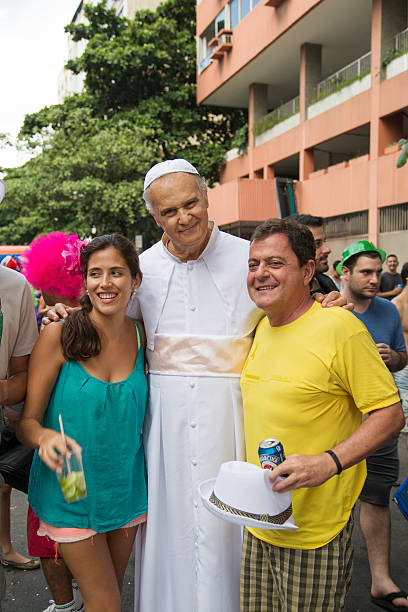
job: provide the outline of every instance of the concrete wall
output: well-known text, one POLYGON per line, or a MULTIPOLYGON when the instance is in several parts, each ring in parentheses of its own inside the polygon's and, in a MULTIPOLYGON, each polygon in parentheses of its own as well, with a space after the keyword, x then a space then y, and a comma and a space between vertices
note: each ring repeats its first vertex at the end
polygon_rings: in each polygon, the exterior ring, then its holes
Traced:
MULTIPOLYGON (((360 240, 367 240, 367 234, 363 235, 347 236, 339 238, 335 238, 327 240, 327 243, 330 248, 332 252, 329 256, 329 263, 330 267, 335 260, 341 259, 341 255, 344 249, 350 244, 355 241, 360 240)), ((331 273, 331 270, 328 271, 331 273)))
POLYGON ((408 262, 408 230, 403 231, 391 232, 379 234, 378 247, 383 249, 388 253, 395 253, 398 257, 401 267, 403 263, 408 262))
POLYGON ((257 221, 261 222, 268 218, 278 216, 277 209, 274 181, 270 180, 248 179, 237 179, 208 190, 209 208, 209 216, 216 221, 218 225, 223 225, 233 223, 238 219, 242 220, 257 221))
POLYGON ((343 162, 312 173, 308 180, 296 183, 296 190, 299 212, 328 217, 365 210, 367 206, 367 198, 369 178, 369 156, 365 155, 348 162, 343 162))

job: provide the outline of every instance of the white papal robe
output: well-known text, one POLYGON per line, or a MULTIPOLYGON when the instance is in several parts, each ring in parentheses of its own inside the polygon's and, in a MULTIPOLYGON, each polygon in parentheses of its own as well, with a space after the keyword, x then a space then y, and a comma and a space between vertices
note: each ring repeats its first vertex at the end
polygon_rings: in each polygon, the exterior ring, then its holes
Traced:
POLYGON ((135 610, 141 612, 236 612, 239 608, 239 584, 241 549, 241 528, 213 516, 202 505, 198 491, 199 482, 215 477, 222 462, 244 458, 243 416, 240 389, 240 373, 252 341, 252 333, 261 315, 247 295, 246 283, 249 242, 222 232, 214 226, 208 245, 198 259, 184 263, 169 253, 162 241, 141 255, 142 283, 129 310, 131 316, 142 316, 146 328, 149 369, 150 395, 144 433, 148 478, 148 519, 141 550, 136 555, 135 610))

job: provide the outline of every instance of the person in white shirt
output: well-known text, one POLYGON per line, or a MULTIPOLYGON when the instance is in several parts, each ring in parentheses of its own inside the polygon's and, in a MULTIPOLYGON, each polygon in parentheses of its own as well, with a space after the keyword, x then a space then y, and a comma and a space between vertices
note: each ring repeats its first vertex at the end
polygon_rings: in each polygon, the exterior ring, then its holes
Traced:
POLYGON ((144 432, 148 475, 148 519, 141 556, 141 566, 136 562, 136 578, 140 580, 140 590, 135 586, 135 611, 140 612, 162 609, 168 612, 234 612, 239 610, 239 570, 241 554, 241 531, 239 527, 219 520, 204 509, 199 498, 198 485, 203 480, 215 477, 221 464, 226 461, 244 458, 242 402, 239 383, 241 370, 252 342, 252 333, 262 314, 251 301, 247 293, 246 280, 249 245, 247 241, 220 231, 214 222, 208 220, 208 202, 205 181, 188 161, 175 159, 156 164, 145 176, 144 195, 147 208, 164 232, 162 239, 140 256, 143 279, 130 308, 131 316, 142 315, 147 333, 147 356, 149 364, 150 399, 144 432), (156 581, 159 570, 160 584, 156 581))

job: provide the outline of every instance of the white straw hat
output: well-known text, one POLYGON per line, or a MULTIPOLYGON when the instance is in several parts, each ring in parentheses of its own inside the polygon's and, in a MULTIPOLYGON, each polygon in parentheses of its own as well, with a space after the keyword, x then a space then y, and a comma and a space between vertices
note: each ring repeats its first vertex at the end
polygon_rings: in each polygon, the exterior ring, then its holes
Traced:
POLYGON ((173 160, 168 160, 155 164, 146 174, 144 182, 144 191, 157 179, 167 174, 181 172, 199 175, 199 173, 193 165, 184 159, 171 159, 173 160))
POLYGON ((272 486, 269 480, 269 471, 250 463, 237 461, 231 461, 221 465, 217 478, 204 481, 199 486, 199 490, 204 506, 215 515, 225 520, 249 527, 267 529, 297 529, 293 518, 290 492, 284 493, 278 493, 272 490, 272 486))

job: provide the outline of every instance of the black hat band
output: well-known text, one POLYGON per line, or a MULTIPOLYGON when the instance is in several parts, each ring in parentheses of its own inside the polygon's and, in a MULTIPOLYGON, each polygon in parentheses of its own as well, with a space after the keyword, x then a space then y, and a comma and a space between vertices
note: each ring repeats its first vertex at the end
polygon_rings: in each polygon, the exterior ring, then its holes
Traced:
POLYGON ((231 514, 264 522, 274 524, 282 525, 289 519, 292 514, 292 504, 286 509, 280 513, 276 515, 262 514, 258 514, 246 512, 235 508, 219 500, 213 491, 210 496, 209 501, 212 503, 218 508, 231 514))

